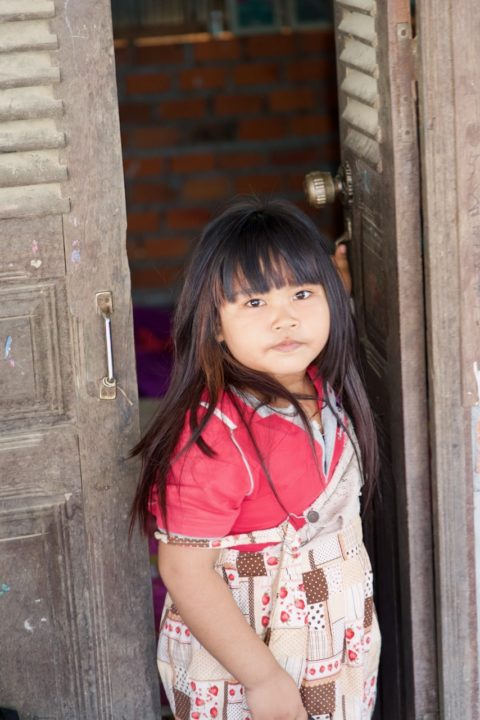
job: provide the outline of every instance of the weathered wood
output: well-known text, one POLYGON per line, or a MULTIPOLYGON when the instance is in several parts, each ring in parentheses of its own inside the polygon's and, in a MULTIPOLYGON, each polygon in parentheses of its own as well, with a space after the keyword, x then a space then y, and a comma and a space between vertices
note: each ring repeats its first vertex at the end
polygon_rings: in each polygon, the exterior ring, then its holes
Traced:
POLYGON ((478 6, 474 0, 453 6, 440 0, 418 4, 419 99, 420 103, 425 256, 426 264, 430 402, 437 596, 437 631, 439 639, 442 718, 459 717, 469 720, 479 717, 476 594, 479 580, 475 576, 474 553, 479 551, 478 527, 474 528, 473 507, 474 496, 471 435, 478 449, 478 439, 472 406, 479 402, 473 362, 480 358, 479 309, 479 249, 480 127, 479 123, 480 91, 478 72, 480 49, 478 41, 478 6))
POLYGON ((49 23, 45 20, 39 20, 37 21, 23 21, 11 22, 0 24, 0 53, 24 50, 47 50, 56 49, 58 45, 57 37, 50 32, 49 23))
POLYGON ((53 182, 66 180, 68 175, 66 166, 60 164, 57 151, 49 150, 42 150, 35 152, 24 152, 6 153, 0 156, 0 187, 53 182))
POLYGON ((140 718, 152 720, 160 715, 148 550, 146 540, 135 533, 131 545, 127 544, 128 512, 135 488, 138 465, 126 461, 127 453, 138 437, 138 404, 135 368, 129 270, 126 251, 126 215, 110 7, 109 0, 66 0, 51 27, 59 38, 58 60, 62 69, 62 82, 56 93, 65 105, 65 129, 69 142, 64 152, 69 171, 68 192, 74 200, 71 213, 64 217, 64 231, 69 311, 75 338, 74 365, 78 385, 77 412, 89 575, 90 579, 90 609, 95 640, 93 655, 96 671, 95 686, 90 690, 95 696, 98 719, 140 718), (106 371, 105 333, 103 319, 95 310, 95 294, 107 290, 113 293, 112 335, 117 392, 116 400, 99 400, 100 382, 106 371))
POLYGON ((15 3, 10 0, 0 0, 0 22, 19 20, 26 20, 46 18, 52 18, 55 14, 55 5, 54 0, 15 0, 15 3))
POLYGON ((0 428, 0 548, 2 621, 0 625, 0 645, 5 659, 0 676, 0 704, 18 709, 21 718, 50 717, 62 720, 128 720, 138 716, 150 720, 160 715, 147 543, 137 535, 127 545, 128 515, 138 468, 124 460, 139 434, 129 277, 125 243, 125 207, 109 0, 61 0, 55 4, 41 0, 0 0, 0 65, 0 149, 9 151, 0 156, 0 428), (107 365, 103 320, 95 308, 95 293, 107 290, 113 294, 113 338, 117 392, 116 400, 100 400, 99 386, 107 365))
POLYGON ((54 119, 34 119, 27 121, 20 120, 13 122, 4 122, 0 127, 0 152, 6 152, 54 148, 62 148, 65 144, 65 132, 58 130, 54 119))
POLYGON ((52 89, 47 86, 40 86, 38 87, 23 87, 0 90, 0 121, 17 120, 24 120, 30 118, 39 118, 58 117, 63 114, 63 103, 55 97, 52 89))
POLYGON ((70 207, 70 203, 68 197, 63 197, 60 184, 45 184, 20 187, 14 187, 0 188, 0 219, 28 217, 64 213, 69 211, 70 207))
POLYGON ((370 548, 375 548, 376 591, 383 636, 383 645, 379 702, 375 717, 391 720, 435 717, 437 712, 436 653, 435 636, 431 631, 434 602, 433 560, 428 449, 425 350, 419 187, 419 162, 417 149, 413 59, 409 2, 405 0, 389 0, 373 3, 336 1, 338 68, 342 155, 352 168, 354 201, 351 213, 353 235, 352 252, 356 313, 367 362, 370 395, 390 445, 381 481, 382 501, 376 503, 375 526, 366 528, 370 548))
POLYGON ((65 267, 63 240, 62 215, 43 217, 40 225, 37 218, 5 220, 0 220, 0 280, 28 279, 64 277, 65 267))
POLYGON ((48 53, 38 52, 19 52, 0 55, 0 88, 11 88, 25 86, 35 86, 60 82, 60 71, 58 67, 54 65, 48 53))

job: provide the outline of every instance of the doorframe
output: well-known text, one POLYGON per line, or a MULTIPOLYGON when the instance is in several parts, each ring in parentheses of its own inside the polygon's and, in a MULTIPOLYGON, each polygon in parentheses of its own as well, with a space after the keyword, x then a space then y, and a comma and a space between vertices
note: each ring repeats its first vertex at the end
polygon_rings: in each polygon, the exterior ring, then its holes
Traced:
POLYGON ((416 12, 418 34, 417 67, 419 106, 425 274, 433 519, 436 589, 436 622, 441 718, 459 717, 469 720, 479 717, 477 611, 477 578, 475 571, 475 551, 480 549, 475 528, 474 503, 480 496, 474 489, 474 452, 478 466, 477 430, 480 426, 478 381, 475 376, 475 361, 480 359, 480 109, 478 14, 477 0, 467 0, 455 6, 442 0, 419 1, 416 12))

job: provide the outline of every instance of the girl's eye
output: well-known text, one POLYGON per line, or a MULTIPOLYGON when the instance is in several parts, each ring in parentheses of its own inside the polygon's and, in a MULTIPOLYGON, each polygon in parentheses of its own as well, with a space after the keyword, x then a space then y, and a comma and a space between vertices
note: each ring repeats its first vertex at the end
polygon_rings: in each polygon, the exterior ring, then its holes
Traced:
POLYGON ((263 304, 264 304, 264 301, 258 298, 252 298, 246 302, 246 306, 254 308, 259 307, 263 304))
POLYGON ((295 293, 295 299, 297 299, 301 300, 306 299, 312 295, 312 292, 309 290, 302 290, 295 293))

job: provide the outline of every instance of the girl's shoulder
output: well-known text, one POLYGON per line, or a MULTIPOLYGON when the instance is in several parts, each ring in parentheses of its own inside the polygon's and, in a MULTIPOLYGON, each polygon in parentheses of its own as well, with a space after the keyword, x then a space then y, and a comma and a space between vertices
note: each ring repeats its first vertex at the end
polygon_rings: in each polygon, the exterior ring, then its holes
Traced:
MULTIPOLYGON (((211 408, 212 404, 207 391, 202 394, 198 407, 187 411, 174 457, 184 454, 185 447, 189 445, 195 428, 201 425, 208 413, 209 417, 206 423, 201 429, 200 437, 215 453, 223 455, 231 453, 235 454, 235 446, 232 442, 232 435, 242 422, 238 405, 228 392, 222 391, 214 405, 213 410, 211 408), (191 423, 194 415, 196 420, 191 423)), ((191 449, 194 455, 199 451, 198 443, 192 443, 191 449)))
MULTIPOLYGON (((250 420, 255 417, 255 410, 241 395, 232 390, 223 390, 220 394, 214 406, 211 417, 206 427, 211 423, 212 429, 221 427, 225 430, 232 431, 237 429, 246 419, 250 420)), ((207 391, 202 395, 197 414, 199 419, 204 417, 211 407, 211 402, 207 391)))

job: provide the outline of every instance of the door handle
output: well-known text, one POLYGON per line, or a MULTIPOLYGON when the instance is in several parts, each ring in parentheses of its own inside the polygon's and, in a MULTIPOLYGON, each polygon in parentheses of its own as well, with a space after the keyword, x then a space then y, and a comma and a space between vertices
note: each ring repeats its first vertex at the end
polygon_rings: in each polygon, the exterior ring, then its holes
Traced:
POLYGON ((116 398, 116 392, 117 384, 114 375, 113 350, 112 343, 111 316, 113 312, 113 306, 112 293, 108 291, 96 293, 96 302, 97 312, 103 317, 104 323, 106 345, 107 375, 103 377, 100 383, 99 398, 110 400, 116 398))
POLYGON ((330 172, 318 171, 314 171, 307 174, 304 179, 304 189, 307 200, 314 207, 319 208, 326 204, 333 203, 338 197, 346 208, 350 207, 353 201, 353 185, 351 169, 348 163, 344 162, 340 166, 334 178, 330 172))

